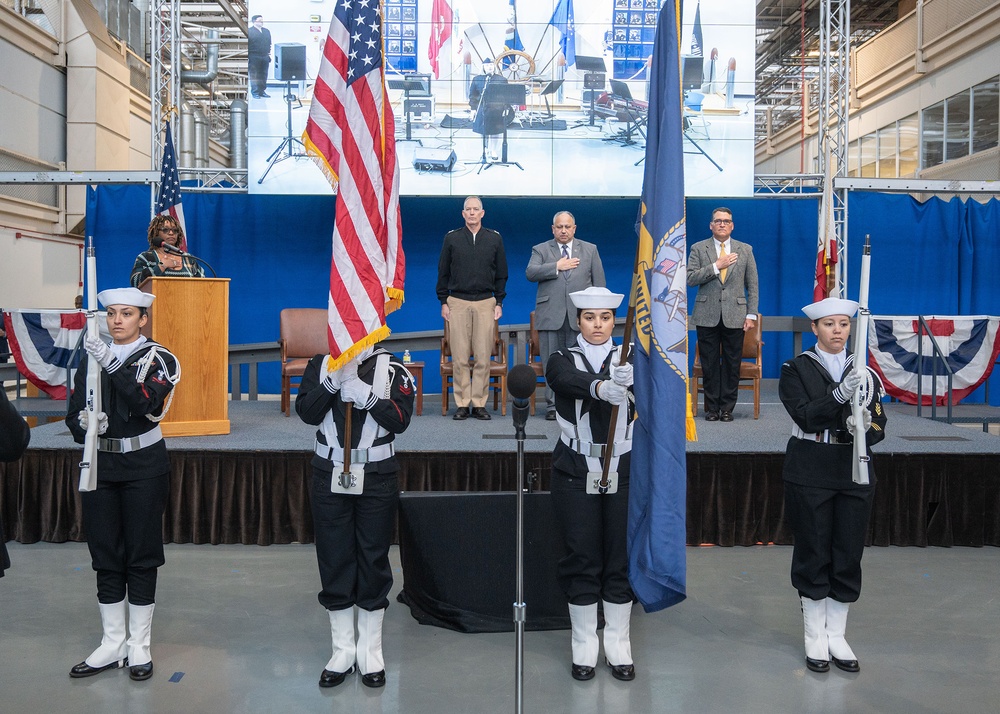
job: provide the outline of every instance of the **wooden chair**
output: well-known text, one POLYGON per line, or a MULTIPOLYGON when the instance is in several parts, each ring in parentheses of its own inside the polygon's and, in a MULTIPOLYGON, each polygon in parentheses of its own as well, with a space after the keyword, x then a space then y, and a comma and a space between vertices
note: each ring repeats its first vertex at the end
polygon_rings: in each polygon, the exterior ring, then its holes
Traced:
MULTIPOLYGON (((758 314, 754 329, 747 331, 744 335, 742 358, 739 377, 740 381, 739 390, 753 390, 754 414, 754 420, 759 419, 760 407, 760 385, 762 377, 762 316, 758 314), (752 384, 742 384, 749 380, 752 384)), ((698 410, 698 394, 704 392, 702 380, 703 374, 698 347, 696 343, 693 369, 689 383, 692 402, 693 415, 697 416, 698 410)))
MULTIPOLYGON (((498 326, 494 326, 494 346, 491 354, 489 374, 489 389, 493 390, 493 410, 497 410, 499 404, 501 411, 501 415, 506 416, 507 394, 507 348, 499 333, 498 326)), ((450 344, 449 321, 444 321, 444 333, 441 343, 441 359, 440 366, 442 389, 442 415, 446 415, 449 408, 449 389, 453 389, 453 357, 450 344)), ((468 359, 471 368, 473 362, 471 354, 468 359)))
POLYGON ((282 372, 281 410, 286 416, 290 415, 290 397, 293 379, 298 386, 309 359, 318 354, 328 354, 330 349, 327 336, 328 326, 328 311, 324 309, 302 308, 282 309, 280 316, 280 344, 282 372))
POLYGON ((531 393, 530 400, 530 414, 534 415, 536 410, 535 401, 538 384, 545 385, 545 365, 540 354, 540 342, 539 335, 534 322, 535 312, 531 310, 529 321, 528 352, 528 365, 532 368, 536 375, 536 390, 531 393))

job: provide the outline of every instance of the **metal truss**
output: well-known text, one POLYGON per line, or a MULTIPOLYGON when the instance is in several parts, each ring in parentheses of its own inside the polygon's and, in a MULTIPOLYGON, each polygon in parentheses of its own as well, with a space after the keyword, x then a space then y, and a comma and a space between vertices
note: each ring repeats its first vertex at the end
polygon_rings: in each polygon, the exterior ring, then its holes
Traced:
POLYGON ((754 197, 791 197, 816 198, 822 189, 823 174, 760 174, 754 176, 754 197))
POLYGON ((820 7, 820 38, 819 115, 819 154, 824 181, 835 181, 832 192, 833 206, 833 219, 836 231, 837 261, 836 283, 839 296, 847 296, 847 209, 848 189, 837 187, 835 179, 847 176, 848 134, 848 121, 850 94, 850 29, 851 13, 850 0, 822 0, 820 7))
MULTIPOLYGON (((129 184, 143 184, 153 186, 158 184, 160 176, 159 169, 149 171, 50 171, 0 172, 0 184, 60 184, 64 185, 129 184)), ((247 169, 204 168, 202 169, 185 169, 184 174, 192 177, 199 183, 195 186, 183 185, 184 193, 203 192, 222 192, 243 193, 247 192, 247 169)))

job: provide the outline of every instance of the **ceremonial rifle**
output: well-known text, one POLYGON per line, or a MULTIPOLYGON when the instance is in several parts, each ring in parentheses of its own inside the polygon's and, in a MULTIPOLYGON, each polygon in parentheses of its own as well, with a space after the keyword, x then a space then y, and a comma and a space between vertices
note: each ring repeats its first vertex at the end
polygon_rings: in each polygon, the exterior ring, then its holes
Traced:
MULTIPOLYGON (((94 356, 88 353, 85 404, 84 409, 88 416, 88 421, 82 460, 80 464, 79 490, 83 492, 96 490, 97 486, 98 467, 99 415, 102 410, 101 389, 101 365, 94 356)), ((87 238, 86 261, 87 293, 86 316, 86 338, 100 338, 97 295, 96 258, 92 236, 87 238)))
POLYGON ((866 235, 863 250, 859 291, 859 307, 854 344, 854 368, 861 378, 861 382, 851 399, 851 405, 855 428, 853 439, 854 447, 854 458, 852 476, 854 482, 865 485, 869 484, 868 454, 864 415, 873 397, 873 384, 867 369, 868 335, 870 316, 869 301, 870 251, 870 236, 866 235))

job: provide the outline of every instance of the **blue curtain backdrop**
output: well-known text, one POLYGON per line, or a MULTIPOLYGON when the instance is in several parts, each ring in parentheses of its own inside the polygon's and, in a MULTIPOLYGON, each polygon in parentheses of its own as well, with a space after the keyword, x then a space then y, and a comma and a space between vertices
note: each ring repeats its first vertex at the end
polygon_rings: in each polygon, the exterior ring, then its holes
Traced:
MULTIPOLYGON (((873 247, 870 303, 879 314, 997 314, 1000 309, 1000 282, 993 277, 1000 254, 997 238, 1000 221, 1000 203, 933 199, 921 204, 908 196, 857 192, 849 197, 849 297, 857 298, 861 243, 870 233, 873 247)), ((183 200, 190 251, 212 265, 220 277, 230 277, 230 343, 245 343, 277 340, 279 310, 288 307, 326 307, 334 209, 333 197, 186 193, 183 200)), ((534 306, 535 287, 523 276, 533 245, 551 238, 552 215, 567 209, 577 217, 577 236, 598 244, 611 290, 627 292, 635 255, 638 199, 484 198, 484 224, 503 234, 510 271, 502 324, 526 323, 534 306)), ((760 276, 760 312, 764 315, 799 315, 801 306, 811 301, 816 248, 818 198, 688 199, 688 240, 694 242, 710 235, 708 226, 713 209, 724 204, 734 212, 734 236, 753 245, 760 276)), ((461 224, 462 198, 408 197, 401 200, 407 268, 406 303, 388 318, 393 332, 439 329, 442 324, 435 290, 438 257, 443 234, 461 224)), ((104 186, 88 191, 87 230, 94 237, 98 260, 99 288, 126 286, 136 254, 146 249, 146 230, 149 220, 149 188, 142 186, 104 186)), ((765 377, 776 378, 783 361, 793 356, 792 336, 765 333, 765 377)), ((439 391, 438 352, 413 353, 413 359, 425 361, 425 392, 439 391)), ((281 389, 278 365, 262 365, 260 391, 276 393, 281 389)), ((990 400, 997 403, 1000 397, 995 388, 990 400)))

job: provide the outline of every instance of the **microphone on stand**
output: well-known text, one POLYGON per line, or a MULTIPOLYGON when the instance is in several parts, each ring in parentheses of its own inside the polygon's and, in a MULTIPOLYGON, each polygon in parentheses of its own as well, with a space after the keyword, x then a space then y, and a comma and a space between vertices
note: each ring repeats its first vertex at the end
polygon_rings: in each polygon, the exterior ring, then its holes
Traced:
POLYGON ((512 412, 514 425, 517 438, 524 439, 524 430, 528 416, 531 395, 535 392, 537 380, 534 370, 526 364, 519 364, 510 369, 507 376, 508 390, 512 396, 513 408, 512 412))
POLYGON ((166 243, 162 237, 158 236, 154 236, 152 243, 153 247, 157 248, 161 248, 170 253, 181 256, 186 256, 185 252, 170 243, 166 243))
POLYGON ((205 265, 212 273, 213 277, 217 277, 217 274, 213 267, 204 260, 194 255, 184 251, 170 243, 166 243, 162 237, 158 235, 153 237, 151 245, 155 248, 161 248, 170 253, 183 257, 187 257, 205 265))

